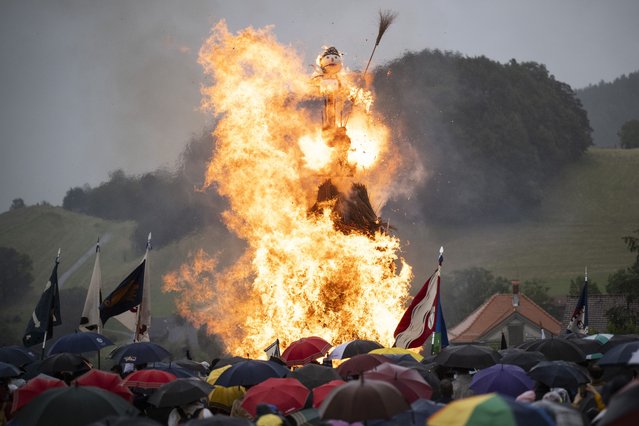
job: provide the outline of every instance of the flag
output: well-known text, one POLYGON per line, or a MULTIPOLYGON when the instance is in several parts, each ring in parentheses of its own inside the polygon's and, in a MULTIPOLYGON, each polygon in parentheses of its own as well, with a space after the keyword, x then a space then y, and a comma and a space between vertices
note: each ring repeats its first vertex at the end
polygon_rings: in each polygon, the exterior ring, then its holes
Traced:
POLYGON ((264 350, 270 360, 271 357, 280 358, 281 358, 279 343, 279 339, 276 339, 273 343, 266 348, 264 350))
POLYGON ((546 339, 545 331, 542 327, 541 329, 540 338, 542 339, 546 339))
POLYGON ((433 343, 432 349, 432 353, 435 354, 439 353, 441 350, 449 345, 449 343, 446 326, 441 305, 441 298, 438 298, 438 304, 437 313, 433 343))
POLYGON ((147 239, 146 250, 144 258, 145 264, 143 293, 136 321, 134 341, 138 342, 143 341, 151 341, 149 336, 151 321, 150 298, 150 284, 149 261, 149 252, 152 248, 151 243, 151 233, 149 233, 147 239))
POLYGON ((501 333, 501 337, 500 350, 504 350, 508 348, 508 346, 504 332, 502 331, 501 333))
POLYGON ((96 255, 92 274, 80 322, 79 330, 84 332, 91 331, 95 331, 100 332, 101 324, 99 309, 101 302, 101 278, 100 255, 100 250, 99 239, 96 248, 96 255))
POLYGON ((115 290, 104 299, 99 308, 102 324, 106 324, 108 319, 115 316, 132 310, 137 313, 137 308, 140 304, 142 300, 143 294, 144 276, 146 259, 143 259, 141 263, 121 282, 115 290))
POLYGON ((422 346, 428 338, 435 330, 437 313, 439 306, 439 290, 441 265, 443 261, 443 247, 440 248, 439 265, 435 271, 427 280, 415 297, 401 319, 394 333, 395 340, 394 347, 407 348, 413 348, 422 346))
POLYGON ((56 258, 55 264, 49 279, 30 319, 23 337, 23 344, 28 347, 39 343, 43 343, 53 337, 53 326, 61 325, 60 303, 57 272, 59 261, 59 250, 56 258))
POLYGON ((588 297, 587 293, 588 283, 588 278, 586 272, 584 283, 577 303, 567 328, 567 331, 582 334, 588 334, 588 297))

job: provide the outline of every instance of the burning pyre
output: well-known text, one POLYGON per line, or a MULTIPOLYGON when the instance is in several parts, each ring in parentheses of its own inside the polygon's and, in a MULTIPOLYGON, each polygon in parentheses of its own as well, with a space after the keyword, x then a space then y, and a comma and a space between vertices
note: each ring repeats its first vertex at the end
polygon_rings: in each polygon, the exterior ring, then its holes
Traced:
POLYGON ((246 242, 245 253, 230 267, 220 271, 216 258, 200 250, 180 270, 165 277, 165 291, 177 292, 176 303, 180 314, 198 326, 206 323, 208 331, 219 336, 230 354, 258 357, 278 337, 284 346, 294 340, 314 334, 336 344, 357 338, 375 340, 389 347, 393 341, 393 331, 403 312, 412 276, 411 269, 400 256, 400 241, 389 233, 372 208, 384 206, 402 158, 389 141, 389 130, 370 112, 371 94, 357 85, 355 76, 342 69, 337 77, 346 101, 352 104, 347 117, 340 111, 339 118, 346 126, 327 126, 312 105, 326 103, 326 95, 312 81, 294 50, 277 43, 270 28, 259 29, 247 28, 233 35, 222 21, 214 27, 210 37, 201 48, 199 61, 213 84, 203 88, 203 106, 220 118, 213 135, 216 141, 205 181, 206 186, 214 185, 231 206, 222 216, 229 229, 246 242), (332 136, 341 127, 347 128, 348 146, 336 144, 332 136))

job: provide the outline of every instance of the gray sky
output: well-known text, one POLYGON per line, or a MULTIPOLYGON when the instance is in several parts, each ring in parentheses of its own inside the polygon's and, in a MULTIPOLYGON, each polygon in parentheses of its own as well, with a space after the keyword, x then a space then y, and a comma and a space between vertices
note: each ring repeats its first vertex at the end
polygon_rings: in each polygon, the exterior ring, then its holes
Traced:
POLYGON ((362 68, 368 59, 377 30, 377 10, 390 8, 399 14, 377 50, 374 65, 399 57, 403 52, 434 48, 457 51, 470 56, 483 55, 501 62, 514 58, 544 63, 555 77, 577 88, 639 70, 639 0, 490 0, 314 1, 292 0, 263 1, 55 0, 1 0, 0 5, 0 211, 7 210, 13 198, 22 197, 28 205, 45 200, 58 206, 69 188, 87 183, 94 186, 108 179, 108 172, 120 168, 129 173, 143 173, 163 166, 172 167, 191 134, 199 134, 209 118, 198 111, 202 73, 196 61, 198 50, 213 24, 224 17, 232 31, 271 24, 279 41, 293 46, 311 64, 323 45, 335 45, 346 54, 345 61, 350 68, 362 68))

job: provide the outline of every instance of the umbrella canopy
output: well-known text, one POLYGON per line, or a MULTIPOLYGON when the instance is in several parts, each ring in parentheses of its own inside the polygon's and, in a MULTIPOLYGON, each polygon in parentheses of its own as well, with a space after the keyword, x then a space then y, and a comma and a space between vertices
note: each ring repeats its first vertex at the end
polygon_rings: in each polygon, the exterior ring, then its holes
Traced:
POLYGON ((525 370, 518 366, 507 364, 497 364, 480 371, 473 375, 470 387, 475 394, 497 393, 515 398, 522 393, 528 390, 532 390, 534 386, 534 382, 527 374, 525 370))
POLYGON ((369 353, 373 354, 388 355, 406 355, 410 356, 416 360, 417 362, 421 362, 424 358, 423 356, 415 352, 408 349, 400 348, 396 347, 390 348, 383 347, 383 348, 372 349, 369 353))
POLYGON ((286 376, 290 372, 287 368, 275 362, 259 360, 249 360, 239 362, 222 372, 214 384, 227 387, 232 386, 251 386, 262 382, 269 378, 281 378, 286 376))
POLYGON ((356 355, 368 353, 372 350, 384 347, 377 342, 369 340, 363 340, 359 339, 343 343, 337 346, 333 349, 329 355, 329 359, 343 359, 350 358, 356 355))
POLYGON ((81 386, 93 386, 98 387, 118 395, 127 401, 132 401, 133 395, 129 389, 124 385, 123 381, 119 375, 112 373, 94 369, 92 369, 75 379, 74 383, 81 386))
POLYGON ((333 380, 325 384, 317 387, 312 390, 313 403, 312 404, 313 408, 318 408, 326 397, 333 391, 333 389, 346 383, 345 381, 341 380, 333 380))
POLYGON ((171 358, 171 353, 160 345, 150 342, 135 342, 118 348, 111 353, 110 356, 116 363, 123 363, 128 362, 137 364, 159 362, 169 358, 171 358))
POLYGON ((225 365, 222 367, 213 369, 209 374, 206 379, 207 383, 212 384, 210 385, 215 385, 217 380, 221 374, 232 366, 232 364, 227 364, 229 365, 225 365))
POLYGON ((571 340, 550 337, 552 338, 535 340, 526 347, 525 350, 530 351, 538 351, 544 354, 548 360, 558 360, 576 362, 581 362, 585 360, 586 354, 571 340))
POLYGON ((232 365, 236 364, 240 362, 249 360, 251 358, 247 358, 238 356, 234 356, 232 357, 222 358, 212 362, 211 369, 221 368, 222 367, 228 365, 232 365))
POLYGON ((159 407, 174 407, 188 404, 197 401, 202 398, 207 397, 213 389, 213 386, 197 378, 182 378, 166 383, 161 386, 148 398, 148 402, 153 405, 159 407))
POLYGON ((250 415, 255 416, 258 404, 272 404, 276 406, 280 412, 285 415, 303 408, 310 393, 309 389, 296 379, 292 378, 270 378, 256 385, 247 390, 241 405, 250 415))
POLYGON ((385 381, 396 387, 409 403, 411 403, 419 399, 430 399, 432 395, 433 391, 431 387, 417 371, 410 368, 404 367, 389 363, 383 363, 373 369, 363 373, 364 379, 372 379, 385 381))
POLYGON ((346 378, 358 376, 365 371, 369 370, 383 363, 390 362, 390 359, 381 355, 371 354, 359 354, 347 360, 338 366, 336 370, 342 378, 346 378))
POLYGON ((410 410, 398 414, 387 420, 374 420, 367 422, 367 425, 372 426, 394 426, 417 425, 425 425, 426 419, 445 406, 443 404, 439 404, 429 400, 419 399, 410 404, 410 410))
POLYGON ((350 381, 334 389, 324 400, 319 408, 321 418, 325 420, 332 419, 350 422, 362 421, 374 419, 388 419, 411 408, 399 391, 392 385, 384 381, 370 379, 350 381))
POLYGON ((28 403, 34 398, 48 389, 60 387, 68 387, 64 381, 42 374, 28 381, 14 392, 11 413, 15 412, 28 403))
POLYGON ((631 358, 634 352, 639 351, 639 341, 632 341, 617 345, 606 352, 603 356, 597 363, 602 366, 619 365, 626 365, 631 358))
POLYGON ((81 387, 73 386, 50 389, 45 391, 33 399, 21 410, 15 416, 12 421, 22 426, 56 426, 60 425, 71 426, 87 425, 110 415, 134 415, 138 413, 137 409, 117 395, 99 388, 90 386, 81 387))
POLYGON ((15 377, 19 376, 22 373, 21 370, 12 364, 4 362, 0 362, 0 378, 4 378, 15 377))
POLYGON ((555 421, 558 426, 580 426, 584 425, 584 419, 582 416, 581 412, 569 405, 548 401, 550 400, 541 400, 533 402, 532 405, 536 407, 541 408, 547 411, 555 421))
POLYGON ((281 358, 288 366, 299 365, 305 365, 310 362, 326 355, 332 345, 321 337, 313 336, 312 337, 302 338, 291 343, 282 354, 281 358))
POLYGON ((224 415, 219 415, 219 414, 207 418, 192 420, 188 422, 188 426, 253 426, 254 424, 249 420, 244 418, 236 417, 231 417, 224 415))
POLYGON ((231 410, 233 402, 237 399, 241 397, 246 393, 246 389, 241 386, 224 387, 215 385, 213 390, 209 393, 208 397, 209 401, 209 405, 226 410, 228 413, 231 410))
POLYGON ((87 426, 162 426, 162 424, 157 421, 147 417, 139 416, 135 416, 135 417, 127 415, 128 416, 108 416, 96 422, 91 423, 91 424, 87 426))
POLYGON ((123 379, 123 384, 130 388, 155 389, 166 383, 176 380, 176 376, 170 373, 164 371, 152 369, 144 369, 133 372, 123 379))
POLYGON ((113 345, 113 342, 109 339, 101 334, 93 332, 78 332, 66 335, 59 338, 50 348, 48 352, 49 355, 54 354, 67 352, 77 354, 87 352, 92 352, 100 350, 105 347, 113 345))
POLYGON ((193 371, 182 367, 176 363, 172 362, 155 362, 153 363, 149 363, 146 368, 150 368, 154 369, 168 372, 175 375, 178 378, 187 378, 198 377, 198 373, 193 371))
POLYGON ((635 341, 639 341, 639 335, 634 334, 630 334, 622 335, 618 334, 613 336, 602 346, 601 350, 604 354, 611 349, 621 344, 635 341))
POLYGON ((41 362, 38 367, 40 372, 50 375, 54 375, 62 373, 73 373, 73 374, 87 371, 91 369, 92 367, 91 363, 85 358, 79 355, 70 353, 58 353, 60 354, 55 354, 48 357, 41 362))
POLYGON ((588 375, 578 367, 575 363, 563 361, 542 361, 530 370, 528 374, 531 378, 540 382, 551 388, 556 387, 561 387, 570 390, 574 393, 580 384, 584 384, 590 381, 588 375))
POLYGON ((434 361, 440 365, 452 368, 475 369, 480 369, 489 367, 497 363, 502 356, 497 351, 487 346, 473 345, 464 345, 462 346, 449 346, 443 349, 437 356, 434 361))
POLYGON ((291 423, 291 425, 304 426, 308 426, 320 424, 319 411, 315 408, 307 408, 290 414, 286 417, 291 423))
POLYGON ((329 382, 333 380, 337 380, 341 378, 337 371, 334 369, 326 366, 315 364, 308 364, 303 367, 293 371, 287 375, 298 380, 309 389, 312 389, 329 382))
POLYGON ((543 353, 536 351, 528 351, 521 349, 517 349, 513 348, 502 354, 502 357, 499 362, 503 364, 507 364, 519 366, 526 371, 530 371, 539 362, 547 360, 543 353))
POLYGON ((580 348, 587 356, 592 354, 601 353, 601 349, 604 343, 606 343, 601 340, 595 339, 589 339, 586 337, 581 337, 583 338, 572 339, 571 342, 580 348))
POLYGON ((430 417, 427 421, 428 426, 490 425, 509 426, 554 426, 554 422, 545 411, 527 404, 520 403, 512 399, 494 393, 475 396, 453 401, 430 417))
POLYGON ((639 380, 635 379, 629 383, 612 396, 606 411, 598 425, 632 426, 637 424, 637 418, 639 415, 639 380))
POLYGON ((0 362, 3 362, 11 364, 17 367, 21 367, 34 361, 37 359, 37 355, 34 352, 27 348, 19 346, 8 346, 0 348, 0 362))

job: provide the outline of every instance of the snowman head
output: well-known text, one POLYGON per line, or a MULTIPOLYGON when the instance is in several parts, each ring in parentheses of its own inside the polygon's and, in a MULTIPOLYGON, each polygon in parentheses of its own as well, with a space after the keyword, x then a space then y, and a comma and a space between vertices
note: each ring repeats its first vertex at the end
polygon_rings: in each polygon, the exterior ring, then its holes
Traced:
POLYGON ((329 47, 319 56, 317 61, 324 74, 333 75, 338 73, 342 68, 342 62, 341 53, 334 47, 329 47))

